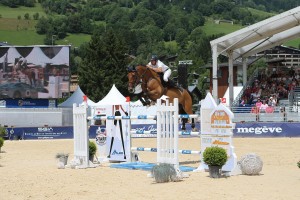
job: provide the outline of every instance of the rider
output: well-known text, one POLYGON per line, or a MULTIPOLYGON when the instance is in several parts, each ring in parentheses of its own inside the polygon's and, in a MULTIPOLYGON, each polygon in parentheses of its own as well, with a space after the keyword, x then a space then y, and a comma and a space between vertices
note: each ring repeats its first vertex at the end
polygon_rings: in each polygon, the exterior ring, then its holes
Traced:
POLYGON ((166 65, 158 59, 157 55, 153 55, 152 54, 151 59, 147 66, 148 67, 152 69, 156 72, 159 73, 163 73, 163 79, 169 86, 174 87, 179 87, 170 79, 169 78, 171 74, 171 69, 166 65))
POLYGON ((21 56, 20 56, 18 61, 20 69, 21 68, 22 69, 26 69, 27 67, 27 59, 21 56))

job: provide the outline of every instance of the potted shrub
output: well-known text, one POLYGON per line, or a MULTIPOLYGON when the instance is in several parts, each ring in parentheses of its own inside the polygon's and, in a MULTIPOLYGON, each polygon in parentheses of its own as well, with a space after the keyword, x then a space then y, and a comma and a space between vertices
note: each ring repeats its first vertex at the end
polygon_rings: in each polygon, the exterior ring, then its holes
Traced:
POLYGON ((68 158, 69 154, 67 153, 58 153, 57 152, 56 157, 59 161, 60 162, 64 164, 65 165, 67 165, 68 158))
POLYGON ((203 161, 208 165, 209 169, 209 174, 211 178, 220 178, 221 176, 221 171, 222 167, 227 161, 227 155, 226 150, 220 147, 216 146, 211 146, 213 147, 208 147, 204 150, 203 155, 203 161))
POLYGON ((4 140, 1 136, 0 139, 0 152, 1 154, 1 149, 4 144, 4 140))
POLYGON ((90 141, 89 142, 89 159, 92 163, 93 162, 95 154, 96 154, 97 148, 96 144, 94 142, 90 141))
POLYGON ((7 133, 5 128, 0 125, 0 137, 3 138, 7 136, 7 133))

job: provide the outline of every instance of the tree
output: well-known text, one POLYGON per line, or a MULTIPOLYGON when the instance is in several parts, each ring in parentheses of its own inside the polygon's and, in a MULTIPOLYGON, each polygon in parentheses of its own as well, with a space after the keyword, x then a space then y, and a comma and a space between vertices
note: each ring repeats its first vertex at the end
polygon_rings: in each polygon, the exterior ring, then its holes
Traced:
POLYGON ((36 28, 36 32, 39 34, 46 34, 49 29, 51 26, 51 17, 49 20, 43 16, 38 20, 38 21, 35 27, 36 28))
POLYGON ((33 13, 33 18, 34 20, 38 20, 39 18, 39 13, 35 13, 34 15, 33 13))
POLYGON ((31 19, 30 18, 29 13, 25 13, 24 15, 24 19, 27 20, 31 19))
POLYGON ((188 34, 184 29, 180 28, 179 28, 176 33, 175 39, 178 44, 179 42, 180 47, 182 48, 186 45, 187 41, 188 34))
POLYGON ((128 63, 126 62, 127 58, 126 54, 127 52, 127 47, 123 39, 124 38, 110 29, 106 32, 97 31, 93 34, 91 40, 88 45, 84 46, 83 50, 84 56, 82 54, 83 60, 78 69, 79 80, 79 84, 81 88, 87 96, 91 99, 95 101, 99 101, 108 93, 114 83, 123 95, 127 95, 127 76, 126 67, 128 63))

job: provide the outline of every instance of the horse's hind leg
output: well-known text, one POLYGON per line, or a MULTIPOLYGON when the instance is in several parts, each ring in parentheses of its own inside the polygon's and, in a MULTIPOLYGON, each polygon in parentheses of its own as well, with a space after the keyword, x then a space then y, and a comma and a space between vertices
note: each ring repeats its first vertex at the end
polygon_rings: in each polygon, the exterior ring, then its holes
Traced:
MULTIPOLYGON (((192 115, 193 113, 192 109, 192 105, 188 106, 185 104, 184 109, 185 110, 187 114, 192 115)), ((191 127, 193 131, 197 131, 197 129, 195 127, 195 119, 193 118, 191 118, 191 127)), ((186 121, 188 121, 187 119, 186 121)))

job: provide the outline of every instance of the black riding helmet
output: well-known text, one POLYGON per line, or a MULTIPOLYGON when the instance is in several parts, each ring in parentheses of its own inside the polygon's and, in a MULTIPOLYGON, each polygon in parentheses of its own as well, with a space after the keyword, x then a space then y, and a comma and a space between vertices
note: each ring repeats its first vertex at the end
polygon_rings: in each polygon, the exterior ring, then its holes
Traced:
POLYGON ((151 61, 157 61, 158 59, 157 55, 152 55, 151 57, 151 61))
POLYGON ((128 72, 132 72, 136 71, 135 68, 135 66, 129 65, 127 66, 127 70, 128 72))

